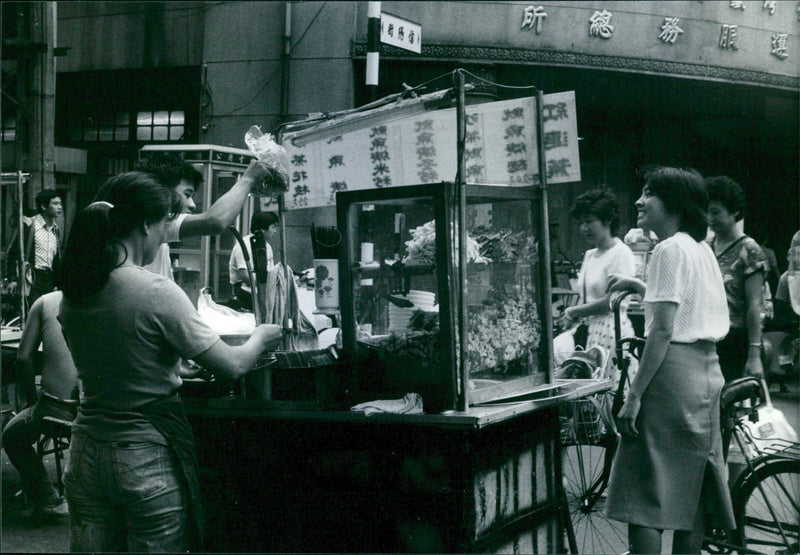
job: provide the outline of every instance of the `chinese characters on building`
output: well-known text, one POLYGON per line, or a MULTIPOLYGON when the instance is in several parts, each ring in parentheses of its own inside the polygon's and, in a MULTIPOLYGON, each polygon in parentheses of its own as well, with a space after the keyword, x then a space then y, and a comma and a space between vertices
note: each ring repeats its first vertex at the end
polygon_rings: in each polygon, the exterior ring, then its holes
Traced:
POLYGON ((598 36, 604 39, 611 39, 614 29, 610 22, 612 14, 606 10, 601 11, 595 11, 594 14, 590 17, 589 36, 598 36))
MULTIPOLYGON (((611 39, 616 28, 611 23, 613 14, 607 10, 596 10, 589 19, 589 36, 611 39)), ((533 31, 538 35, 542 33, 545 20, 548 16, 543 6, 529 5, 523 7, 521 29, 533 31)), ((684 34, 684 29, 679 26, 680 19, 676 17, 665 17, 659 29, 657 37, 663 43, 669 45, 675 44, 680 35, 684 34)), ((718 40, 718 47, 723 50, 738 50, 739 24, 722 24, 718 40)), ((788 47, 788 33, 777 32, 772 35, 771 54, 782 60, 789 56, 788 47)), ((763 0, 761 4, 762 10, 770 16, 774 14, 779 4, 776 0, 763 0)), ((744 11, 746 6, 744 0, 729 0, 729 8, 733 10, 744 11)), ((798 19, 800 22, 800 4, 797 8, 798 19)))
POLYGON ((544 6, 528 6, 524 9, 523 16, 523 21, 521 27, 523 29, 527 28, 531 29, 535 29, 536 34, 541 34, 543 20, 547 17, 547 13, 544 12, 544 6))
POLYGON ((778 58, 782 60, 788 57, 787 47, 787 43, 788 33, 773 33, 771 40, 771 54, 778 58))
POLYGON ((661 27, 661 32, 658 37, 659 39, 668 44, 673 44, 678 37, 678 35, 683 33, 683 30, 678 26, 679 18, 667 17, 661 27))
POLYGON ((736 40, 738 36, 738 25, 722 24, 719 42, 719 48, 726 50, 728 49, 733 50, 739 50, 736 44, 736 40))
POLYGON ((381 42, 418 53, 421 53, 421 25, 412 21, 406 20, 385 12, 381 12, 380 25, 380 32, 381 42))

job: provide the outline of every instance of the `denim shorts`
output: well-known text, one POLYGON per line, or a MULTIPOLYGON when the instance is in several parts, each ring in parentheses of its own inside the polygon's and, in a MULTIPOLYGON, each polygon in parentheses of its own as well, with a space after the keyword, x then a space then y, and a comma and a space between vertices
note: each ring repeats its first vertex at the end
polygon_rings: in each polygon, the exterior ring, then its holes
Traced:
POLYGON ((175 455, 165 446, 147 442, 101 442, 83 435, 73 434, 71 442, 69 459, 64 476, 65 493, 68 500, 71 520, 70 547, 73 552, 125 551, 136 552, 186 552, 189 547, 189 496, 175 455))

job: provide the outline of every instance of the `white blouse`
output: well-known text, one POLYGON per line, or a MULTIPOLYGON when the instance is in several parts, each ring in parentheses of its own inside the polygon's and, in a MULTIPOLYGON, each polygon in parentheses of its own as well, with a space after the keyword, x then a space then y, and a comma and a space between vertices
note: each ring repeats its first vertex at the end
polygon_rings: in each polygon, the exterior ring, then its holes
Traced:
POLYGON ((701 340, 720 341, 729 331, 729 315, 723 280, 717 261, 709 245, 703 241, 697 242, 685 232, 679 232, 654 247, 648 271, 647 287, 644 299, 646 335, 650 335, 653 319, 653 302, 671 302, 677 304, 672 339, 674 343, 691 343, 701 340))

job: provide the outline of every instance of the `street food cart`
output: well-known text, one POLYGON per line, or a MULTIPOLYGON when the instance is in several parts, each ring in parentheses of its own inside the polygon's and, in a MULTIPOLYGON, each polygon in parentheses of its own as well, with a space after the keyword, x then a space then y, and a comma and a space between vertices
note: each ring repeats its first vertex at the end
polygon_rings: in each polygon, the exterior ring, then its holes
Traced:
MULTIPOLYGON (((546 178, 541 147, 542 95, 498 107, 466 109, 463 74, 458 87, 402 106, 404 117, 390 121, 413 128, 452 129, 455 181, 396 182, 396 186, 342 189, 343 177, 335 178, 317 199, 336 206, 339 233, 338 275, 341 345, 336 363, 322 368, 293 369, 310 382, 305 403, 284 399, 253 399, 237 394, 238 388, 222 386, 214 397, 184 396, 194 430, 209 514, 208 549, 213 551, 374 552, 563 552, 567 514, 561 480, 559 405, 569 399, 608 388, 608 383, 592 380, 554 380, 553 373, 546 178), (504 114, 528 119, 516 158, 530 161, 528 172, 518 183, 488 184, 489 175, 468 183, 464 147, 477 115, 500 122, 504 114), (439 108, 433 124, 426 106, 439 108)), ((287 147, 295 163, 309 165, 284 205, 307 205, 314 164, 321 156, 344 175, 341 130, 333 122, 291 129, 282 136, 287 147)), ((366 123, 356 116, 343 121, 355 133, 387 134, 386 119, 366 123)), ((278 391, 289 377, 274 372, 272 391, 278 391)))

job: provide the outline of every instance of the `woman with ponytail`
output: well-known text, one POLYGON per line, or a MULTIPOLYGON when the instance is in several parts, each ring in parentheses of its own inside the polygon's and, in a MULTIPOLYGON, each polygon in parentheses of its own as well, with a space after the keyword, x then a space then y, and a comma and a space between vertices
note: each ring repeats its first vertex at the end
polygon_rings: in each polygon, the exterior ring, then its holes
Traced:
POLYGON ((92 203, 75 218, 64 256, 63 300, 59 318, 85 390, 73 427, 69 460, 64 479, 71 520, 71 551, 122 551, 161 552, 202 549, 202 523, 193 436, 177 391, 181 384, 179 373, 181 358, 191 359, 217 374, 236 380, 252 368, 263 351, 282 336, 279 326, 261 324, 242 346, 228 346, 202 321, 184 291, 172 281, 141 268, 156 254, 170 218, 179 211, 179 199, 147 173, 129 172, 111 178, 97 194, 104 200, 92 203))

